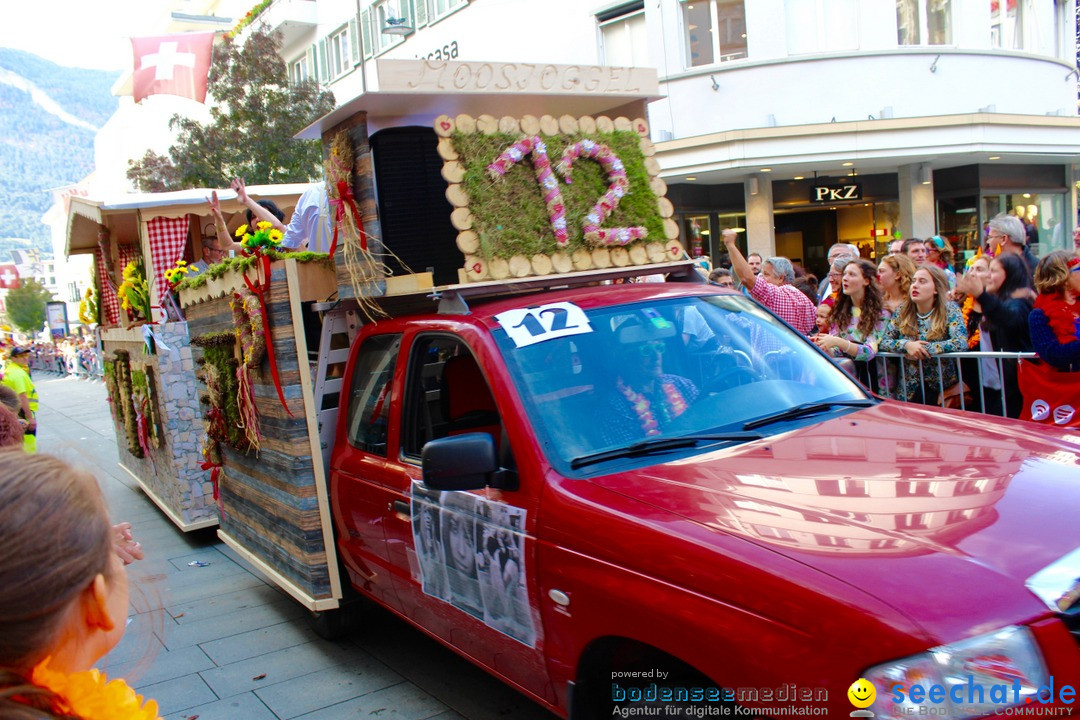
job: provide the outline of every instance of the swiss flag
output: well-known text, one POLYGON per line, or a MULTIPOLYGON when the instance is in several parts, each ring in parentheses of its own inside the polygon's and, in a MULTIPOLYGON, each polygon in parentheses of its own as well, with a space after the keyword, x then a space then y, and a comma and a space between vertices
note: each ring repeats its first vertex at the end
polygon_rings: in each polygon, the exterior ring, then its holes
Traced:
POLYGON ((20 287, 18 270, 15 264, 9 263, 7 264, 0 264, 0 289, 17 289, 20 287))
POLYGON ((140 102, 150 94, 170 94, 189 98, 199 102, 205 102, 214 32, 177 34, 153 37, 131 38, 134 54, 133 93, 135 102, 140 102))

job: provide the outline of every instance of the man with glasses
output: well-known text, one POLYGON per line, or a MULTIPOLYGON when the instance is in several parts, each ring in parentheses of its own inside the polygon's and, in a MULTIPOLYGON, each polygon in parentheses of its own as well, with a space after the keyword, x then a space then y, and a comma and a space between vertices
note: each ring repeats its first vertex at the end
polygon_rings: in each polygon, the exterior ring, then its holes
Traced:
POLYGON ((709 275, 709 281, 721 287, 731 289, 735 289, 735 282, 731 271, 725 268, 715 268, 709 275))
POLYGON ((819 288, 818 295, 818 301, 819 303, 834 293, 839 291, 840 287, 839 283, 840 279, 839 275, 834 275, 833 267, 837 260, 842 258, 855 259, 859 257, 859 253, 858 248, 854 245, 846 243, 836 243, 830 247, 827 255, 827 259, 829 271, 826 282, 819 288))
POLYGON ((988 224, 988 238, 989 253, 993 256, 1009 253, 1019 255, 1024 261, 1033 280, 1034 274, 1038 261, 1031 252, 1026 243, 1027 233, 1022 221, 1017 217, 1002 213, 990 220, 988 224))

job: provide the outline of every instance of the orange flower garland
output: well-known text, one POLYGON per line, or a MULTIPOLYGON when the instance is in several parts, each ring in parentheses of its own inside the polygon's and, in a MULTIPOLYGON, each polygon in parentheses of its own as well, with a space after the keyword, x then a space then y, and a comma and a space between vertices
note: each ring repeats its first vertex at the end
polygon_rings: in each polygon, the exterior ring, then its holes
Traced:
MULTIPOLYGON (((647 437, 660 434, 659 425, 651 409, 651 402, 643 395, 634 391, 619 378, 617 388, 632 406, 639 419, 642 429, 647 437)), ((688 406, 681 392, 671 382, 662 382, 661 387, 672 418, 678 417, 686 411, 688 406)))
POLYGON ((31 680, 36 685, 49 689, 61 699, 64 711, 77 716, 83 720, 160 720, 156 700, 146 700, 138 694, 122 679, 107 680, 106 676, 96 669, 83 672, 69 674, 48 669, 48 658, 34 669, 31 680))

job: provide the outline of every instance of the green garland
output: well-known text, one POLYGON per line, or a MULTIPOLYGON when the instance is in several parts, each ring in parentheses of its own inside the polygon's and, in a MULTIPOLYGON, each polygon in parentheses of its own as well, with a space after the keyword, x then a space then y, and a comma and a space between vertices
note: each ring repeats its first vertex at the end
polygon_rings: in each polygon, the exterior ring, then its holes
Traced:
POLYGON ((203 356, 199 361, 201 378, 208 391, 200 396, 200 402, 207 407, 204 416, 204 426, 209 437, 214 441, 227 443, 241 452, 246 452, 251 449, 240 423, 240 415, 237 399, 238 385, 236 375, 239 364, 235 356, 236 337, 231 331, 201 335, 191 338, 191 343, 203 348, 203 356), (224 420, 224 433, 215 432, 210 418, 215 407, 224 420))
POLYGON ((133 370, 131 375, 133 399, 137 406, 146 408, 147 431, 149 443, 152 447, 157 449, 161 448, 162 435, 160 424, 160 416, 157 407, 156 389, 154 379, 154 372, 152 367, 147 367, 143 370, 133 370))
POLYGON ((114 422, 122 422, 121 400, 116 377, 115 365, 114 361, 108 360, 103 362, 103 375, 110 403, 110 412, 113 418, 114 422))
MULTIPOLYGON (((236 256, 211 266, 204 272, 188 276, 177 284, 176 291, 197 289, 205 286, 209 279, 218 279, 233 271, 243 272, 254 265, 256 260, 255 256, 236 256)), ((329 268, 334 269, 333 259, 327 254, 307 251, 301 252, 286 252, 268 251, 264 253, 273 261, 289 258, 295 259, 298 263, 321 262, 329 268)))
POLYGON ((119 397, 123 424, 127 438, 129 452, 137 458, 143 458, 145 455, 139 443, 136 416, 133 400, 132 373, 130 362, 130 356, 127 351, 117 350, 114 354, 116 358, 115 367, 115 374, 119 397))
MULTIPOLYGON (((548 255, 558 251, 571 252, 580 248, 593 249, 583 238, 582 226, 586 216, 609 187, 607 175, 599 163, 580 159, 573 164, 572 183, 568 184, 557 173, 565 205, 569 241, 566 248, 558 247, 543 198, 530 159, 522 160, 498 181, 491 181, 486 168, 504 151, 520 139, 522 135, 470 133, 455 132, 451 139, 465 169, 463 185, 468 194, 474 230, 479 236, 482 256, 508 259, 515 255, 529 257, 538 253, 548 255)), ((641 137, 631 130, 606 133, 543 136, 553 167, 566 147, 586 138, 608 145, 624 163, 630 188, 613 213, 604 220, 601 227, 644 226, 648 232, 647 242, 666 242, 663 223, 640 147, 641 137)))

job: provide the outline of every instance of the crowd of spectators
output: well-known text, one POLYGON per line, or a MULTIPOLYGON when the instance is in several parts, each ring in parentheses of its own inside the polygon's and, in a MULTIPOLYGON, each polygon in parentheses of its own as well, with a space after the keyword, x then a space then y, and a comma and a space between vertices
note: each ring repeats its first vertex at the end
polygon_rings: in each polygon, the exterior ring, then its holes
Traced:
POLYGON ((1002 416, 1019 417, 1025 403, 1018 384, 1018 360, 1000 354, 1037 352, 1040 358, 1057 370, 1080 370, 1080 228, 1075 232, 1076 252, 1056 251, 1037 261, 1028 245, 1028 235, 1021 219, 1003 213, 988 222, 983 245, 961 264, 947 238, 896 240, 876 266, 853 245, 838 243, 830 247, 825 283, 784 257, 742 256, 731 230, 724 231, 725 250, 709 280, 741 289, 812 339, 825 352, 854 368, 862 381, 877 392, 914 402, 955 407, 949 400, 963 397, 965 408, 1002 416), (959 359, 948 355, 963 352, 982 353, 959 359))
POLYGON ((30 351, 29 369, 34 373, 41 372, 90 380, 102 378, 103 368, 101 356, 93 338, 70 336, 54 343, 38 341, 25 345, 30 351))

